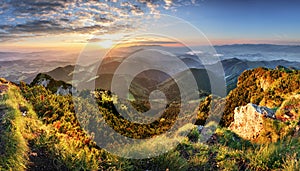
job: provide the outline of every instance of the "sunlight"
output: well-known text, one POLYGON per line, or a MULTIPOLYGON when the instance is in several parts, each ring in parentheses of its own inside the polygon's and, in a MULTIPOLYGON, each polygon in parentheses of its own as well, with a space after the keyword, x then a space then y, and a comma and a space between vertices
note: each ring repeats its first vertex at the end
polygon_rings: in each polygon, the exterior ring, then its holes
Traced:
POLYGON ((106 49, 111 48, 114 44, 115 43, 111 40, 106 40, 98 43, 102 48, 106 49))

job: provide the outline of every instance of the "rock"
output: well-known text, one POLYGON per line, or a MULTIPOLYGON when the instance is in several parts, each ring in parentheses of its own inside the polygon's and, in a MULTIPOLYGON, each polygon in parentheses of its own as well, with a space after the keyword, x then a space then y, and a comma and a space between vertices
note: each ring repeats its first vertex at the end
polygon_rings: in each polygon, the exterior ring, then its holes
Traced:
POLYGON ((67 86, 69 87, 65 88, 61 85, 57 90, 56 94, 61 95, 76 94, 77 92, 76 88, 75 88, 71 86, 67 86))
POLYGON ((49 84, 50 80, 48 80, 45 78, 41 78, 37 84, 39 85, 43 85, 42 86, 47 88, 48 84, 49 84))
POLYGON ((63 86, 60 86, 57 90, 56 94, 61 95, 68 95, 69 94, 69 90, 68 89, 64 89, 63 86))
POLYGON ((274 111, 266 107, 257 106, 257 105, 249 103, 245 106, 239 107, 236 108, 234 112, 234 120, 229 127, 229 129, 230 129, 241 137, 247 140, 254 141, 259 137, 264 128, 264 121, 265 123, 267 119, 276 119, 274 111))
POLYGON ((19 109, 22 114, 22 116, 26 116, 28 111, 28 108, 25 106, 23 106, 19 105, 19 109))
POLYGON ((268 118, 276 119, 275 112, 275 111, 266 107, 255 105, 257 104, 251 104, 256 110, 257 112, 263 115, 268 118))
POLYGON ((55 93, 59 95, 64 95, 75 94, 77 93, 77 89, 70 84, 59 80, 55 80, 50 76, 49 75, 40 73, 36 77, 32 82, 30 85, 33 86, 40 85, 46 88, 52 92, 53 93, 55 93))
POLYGON ((203 131, 204 126, 202 125, 198 125, 198 127, 197 128, 199 133, 201 133, 202 129, 203 131))

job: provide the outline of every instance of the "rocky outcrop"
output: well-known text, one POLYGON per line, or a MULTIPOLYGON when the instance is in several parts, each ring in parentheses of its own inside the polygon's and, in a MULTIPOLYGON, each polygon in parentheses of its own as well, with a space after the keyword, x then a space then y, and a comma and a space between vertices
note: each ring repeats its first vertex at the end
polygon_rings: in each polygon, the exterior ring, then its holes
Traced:
POLYGON ((283 68, 278 67, 277 69, 258 68, 251 70, 244 71, 241 75, 238 80, 238 84, 236 88, 230 92, 226 98, 226 103, 223 116, 219 125, 227 127, 233 122, 234 118, 234 111, 236 107, 240 106, 244 106, 249 103, 253 103, 261 106, 265 106, 269 108, 276 108, 280 107, 284 100, 295 94, 300 94, 300 89, 299 91, 300 83, 300 70, 290 70, 283 68))
POLYGON ((264 130, 264 123, 268 120, 272 120, 276 119, 274 111, 270 109, 265 107, 261 107, 250 103, 245 106, 239 107, 236 108, 234 112, 234 120, 229 127, 229 129, 230 129, 241 137, 247 140, 254 141, 256 141, 259 136, 264 130))
POLYGON ((77 92, 76 88, 72 87, 73 86, 68 86, 65 88, 61 85, 58 89, 57 87, 57 91, 56 94, 61 95, 76 94, 77 92))
POLYGON ((37 76, 30 85, 33 86, 40 85, 48 89, 53 93, 60 95, 76 94, 77 93, 77 89, 70 84, 66 83, 63 81, 58 81, 54 79, 50 76, 46 74, 38 74, 37 76))
POLYGON ((41 78, 38 83, 38 85, 43 85, 41 86, 47 87, 50 81, 50 80, 45 79, 47 78, 41 78))

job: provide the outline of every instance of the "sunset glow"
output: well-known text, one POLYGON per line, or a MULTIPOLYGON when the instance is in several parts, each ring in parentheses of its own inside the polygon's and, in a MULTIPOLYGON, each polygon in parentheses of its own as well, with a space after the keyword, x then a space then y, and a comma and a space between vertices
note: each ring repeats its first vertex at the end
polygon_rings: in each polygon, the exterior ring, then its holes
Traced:
POLYGON ((111 40, 107 40, 105 41, 99 42, 99 44, 102 48, 106 49, 111 48, 114 44, 115 43, 111 40))
MULTIPOLYGON (((75 3, 71 1, 66 3, 58 3, 50 2, 41 4, 37 1, 33 3, 29 3, 26 1, 20 1, 18 6, 14 3, 6 3, 7 8, 3 8, 1 13, 0 38, 0 45, 3 50, 16 46, 26 48, 41 48, 48 49, 55 48, 78 49, 82 48, 86 42, 90 42, 90 37, 99 37, 99 40, 95 40, 98 44, 100 48, 107 49, 122 40, 123 36, 143 27, 163 30, 164 25, 172 25, 172 23, 165 22, 160 25, 151 26, 152 21, 148 24, 144 23, 145 18, 149 18, 149 14, 155 14, 155 18, 159 18, 161 14, 166 14, 181 18, 190 23, 202 31, 213 44, 258 43, 289 44, 297 44, 298 37, 297 30, 299 30, 298 13, 293 9, 298 5, 281 2, 273 3, 261 2, 254 4, 228 2, 206 1, 188 1, 181 3, 174 1, 150 1, 146 3, 142 1, 122 3, 118 1, 106 2, 99 1, 75 3), (267 14, 258 21, 255 13, 247 7, 249 4, 254 11, 266 7, 263 11, 267 14), (268 22, 273 17, 281 6, 282 15, 277 17, 277 22, 268 22), (43 9, 45 10, 27 11, 30 7, 43 9), (268 29, 267 33, 262 27, 263 22, 268 29), (243 15, 248 17, 250 19, 243 19, 243 15)), ((181 30, 181 34, 176 34, 184 39, 192 41, 193 35, 191 35, 182 28, 174 28, 167 30, 175 33, 181 30)), ((162 46, 179 46, 173 43, 163 43, 162 46)), ((194 40, 194 45, 203 45, 199 40, 194 40)), ((133 44, 146 44, 142 41, 133 44)), ((151 44, 148 40, 147 44, 151 44)))

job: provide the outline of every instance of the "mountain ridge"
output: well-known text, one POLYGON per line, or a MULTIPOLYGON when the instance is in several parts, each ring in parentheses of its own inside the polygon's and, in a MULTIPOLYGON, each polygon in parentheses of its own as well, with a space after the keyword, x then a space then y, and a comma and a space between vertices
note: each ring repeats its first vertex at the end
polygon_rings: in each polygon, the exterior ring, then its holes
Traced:
MULTIPOLYGON (((222 66, 223 64, 224 69, 227 88, 227 92, 228 92, 235 88, 237 83, 238 76, 243 72, 247 70, 259 67, 264 67, 272 69, 276 68, 279 65, 287 67, 293 67, 296 69, 300 69, 300 62, 292 62, 284 60, 262 61, 252 61, 244 60, 236 58, 233 58, 229 59, 225 59, 221 61, 222 66)), ((60 67, 55 69, 54 70, 49 72, 45 72, 45 74, 47 74, 55 79, 65 81, 63 82, 71 83, 73 78, 72 69, 74 66, 72 68, 72 64, 67 66, 68 70, 64 67, 60 67)), ((101 75, 101 71, 110 72, 111 78, 114 72, 120 64, 120 62, 112 61, 116 64, 114 64, 110 62, 104 64, 100 70, 96 71, 95 69, 96 69, 94 65, 86 67, 86 68, 86 70, 84 66, 80 74, 84 77, 85 76, 92 75, 96 75, 89 70, 87 68, 94 68, 94 72, 95 72, 101 75), (107 71, 106 68, 111 68, 107 71)), ((198 69, 204 69, 204 67, 198 67, 196 68, 192 67, 191 69, 195 70, 198 69)), ((219 78, 218 73, 213 73, 217 75, 219 78)))

